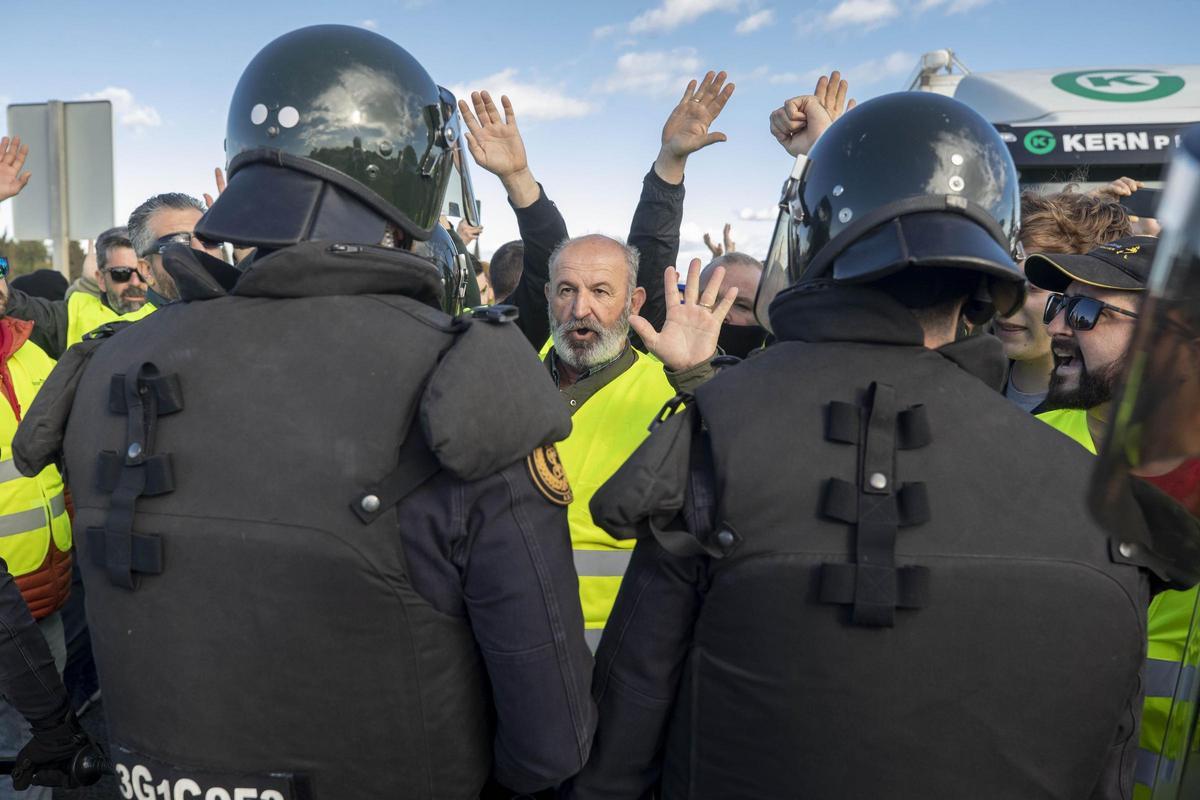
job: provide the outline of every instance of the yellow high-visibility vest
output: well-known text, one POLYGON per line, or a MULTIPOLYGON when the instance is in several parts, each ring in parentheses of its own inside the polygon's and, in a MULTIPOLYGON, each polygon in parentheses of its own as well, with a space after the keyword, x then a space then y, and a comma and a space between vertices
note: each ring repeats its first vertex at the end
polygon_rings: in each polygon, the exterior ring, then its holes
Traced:
POLYGON ((99 297, 80 291, 74 291, 67 300, 68 324, 66 347, 70 347, 82 341, 84 335, 109 322, 116 321, 135 321, 143 318, 155 310, 155 306, 148 302, 136 311, 125 314, 119 314, 101 301, 99 297))
MULTIPOLYGON (((19 473, 12 459, 12 441, 18 427, 18 420, 6 400, 0 399, 0 554, 14 578, 36 571, 45 561, 52 537, 59 551, 68 552, 72 542, 71 523, 67 513, 62 480, 57 468, 51 464, 33 478, 26 478, 19 473)), ((17 398, 23 413, 29 409, 37 393, 54 366, 54 362, 36 345, 28 341, 7 361, 17 398)))
MULTIPOLYGON (((590 513, 590 501, 595 493, 616 471, 648 435, 648 427, 665 403, 676 394, 665 375, 663 364, 651 356, 635 351, 636 360, 627 370, 586 400, 573 415, 571 435, 555 445, 573 493, 573 500, 568 508, 568 517, 585 625, 585 637, 594 651, 610 614, 635 544, 634 540, 616 540, 595 524, 590 513)), ((549 342, 542 354, 549 352, 549 342)))
MULTIPOLYGON (((1163 591, 1154 597, 1149 607, 1145 697, 1135 773, 1134 800, 1149 800, 1159 765, 1177 682, 1181 680, 1196 680, 1195 667, 1184 667, 1185 648, 1197 599, 1197 587, 1187 591, 1163 591)), ((1037 415, 1039 419, 1072 438, 1091 453, 1096 454, 1097 450, 1088 427, 1086 409, 1061 409, 1037 415)), ((1182 768, 1182 764, 1166 764, 1168 773, 1182 768)))

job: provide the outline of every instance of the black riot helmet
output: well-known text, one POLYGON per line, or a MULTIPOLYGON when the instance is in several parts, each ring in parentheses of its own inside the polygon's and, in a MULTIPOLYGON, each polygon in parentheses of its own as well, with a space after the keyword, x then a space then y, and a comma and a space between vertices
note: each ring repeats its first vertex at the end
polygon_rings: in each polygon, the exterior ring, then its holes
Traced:
POLYGON ((459 140, 453 100, 407 51, 385 37, 359 27, 324 25, 299 29, 273 40, 256 55, 239 79, 230 108, 225 144, 229 186, 196 229, 204 237, 273 249, 306 240, 327 239, 369 244, 381 242, 388 227, 399 229, 408 240, 426 240, 436 228, 459 140))
POLYGON ((780 214, 756 300, 756 314, 763 325, 769 327, 768 305, 786 286, 829 280, 839 283, 870 283, 909 267, 944 267, 980 272, 980 288, 969 314, 979 323, 996 311, 1007 315, 1021 306, 1025 279, 1013 260, 1019 257, 1019 185, 1013 161, 998 133, 981 115, 957 100, 931 92, 902 92, 875 98, 842 115, 818 140, 808 157, 799 157, 781 196, 780 214))

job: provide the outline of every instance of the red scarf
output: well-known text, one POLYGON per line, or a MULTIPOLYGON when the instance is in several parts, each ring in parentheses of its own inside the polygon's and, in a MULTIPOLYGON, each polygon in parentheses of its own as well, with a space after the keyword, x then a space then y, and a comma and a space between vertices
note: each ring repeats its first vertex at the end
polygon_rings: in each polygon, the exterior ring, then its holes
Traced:
POLYGON ((34 327, 34 323, 5 316, 0 318, 0 389, 10 405, 17 420, 21 420, 22 414, 9 367, 8 361, 27 341, 34 327))

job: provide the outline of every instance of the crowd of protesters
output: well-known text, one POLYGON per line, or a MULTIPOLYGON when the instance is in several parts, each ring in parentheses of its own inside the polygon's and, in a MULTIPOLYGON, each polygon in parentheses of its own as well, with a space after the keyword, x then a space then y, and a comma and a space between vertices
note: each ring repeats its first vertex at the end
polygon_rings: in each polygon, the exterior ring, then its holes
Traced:
MULTIPOLYGON (((682 280, 677 265, 687 160, 726 137, 711 129, 735 91, 724 72, 711 73, 689 84, 665 120, 659 150, 647 174, 626 238, 596 234, 573 238, 551 197, 552 176, 535 179, 511 101, 481 90, 459 100, 473 162, 504 185, 522 237, 497 247, 488 260, 471 259, 480 305, 507 304, 520 309, 517 325, 538 352, 575 421, 573 434, 558 447, 573 496, 568 513, 587 642, 594 652, 614 606, 634 542, 612 538, 593 518, 589 502, 645 437, 645 431, 612 426, 612 420, 651 420, 673 396, 692 393, 714 375, 709 333, 716 335, 720 354, 752 360, 771 343, 755 314, 754 301, 766 254, 738 252, 728 224, 720 244, 704 236, 713 256, 707 265, 694 259, 682 280)), ((1003 395, 1095 454, 1112 418, 1113 395, 1125 375, 1135 322, 1157 240, 1152 220, 1132 220, 1119 201, 1141 185, 1123 178, 1093 191, 1024 192, 1020 212, 1028 294, 1019 310, 969 335, 998 337, 1008 358, 1003 395)), ((194 233, 209 204, 167 186, 134 209, 125 225, 97 233, 94 248, 95 273, 56 287, 50 275, 0 281, 0 377, 10 438, 53 362, 104 324, 139 321, 180 295, 163 264, 163 250, 181 243, 236 265, 251 255, 194 233)), ((8 564, 72 689, 72 702, 81 714, 101 696, 90 662, 80 584, 73 580, 69 527, 71 505, 52 466, 36 479, 2 473, 0 492, 40 497, 55 512, 15 534, 46 540, 45 556, 8 564)), ((856 106, 837 72, 821 78, 812 94, 787 99, 770 117, 771 134, 791 155, 806 153, 824 129, 856 106)), ((1149 610, 1150 675, 1169 674, 1185 644, 1187 610, 1196 605, 1194 591, 1160 593, 1149 610)), ((1146 478, 1200 516, 1200 462, 1190 461, 1146 478)), ((1158 753, 1174 683, 1147 684, 1142 751, 1158 753)), ((29 177, 22 170, 28 147, 7 137, 0 142, 0 202, 18 194, 29 177)), ((0 749, 14 755, 29 733, 11 707, 0 707, 0 749)), ((454 231, 465 252, 482 231, 464 220, 454 231)))

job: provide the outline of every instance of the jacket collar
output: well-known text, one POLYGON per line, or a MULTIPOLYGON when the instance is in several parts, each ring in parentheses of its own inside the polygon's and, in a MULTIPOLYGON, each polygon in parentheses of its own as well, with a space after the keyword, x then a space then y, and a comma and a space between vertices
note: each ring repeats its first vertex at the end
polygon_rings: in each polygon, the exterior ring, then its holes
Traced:
MULTIPOLYGON (((770 318, 775 335, 780 341, 845 342, 914 347, 923 347, 925 333, 912 313, 900 303, 883 293, 864 286, 839 285, 828 281, 821 281, 791 287, 780 294, 770 306, 770 318)), ((932 351, 946 358, 998 391, 1003 388, 1006 364, 999 340, 993 336, 985 334, 959 340, 932 351)))
POLYGON ((235 267, 205 253, 183 246, 172 246, 164 252, 164 268, 175 281, 182 301, 200 301, 228 295, 270 298, 289 298, 367 294, 405 295, 437 308, 441 307, 443 290, 441 274, 433 262, 409 252, 377 246, 313 241, 306 242, 258 256, 235 267))

